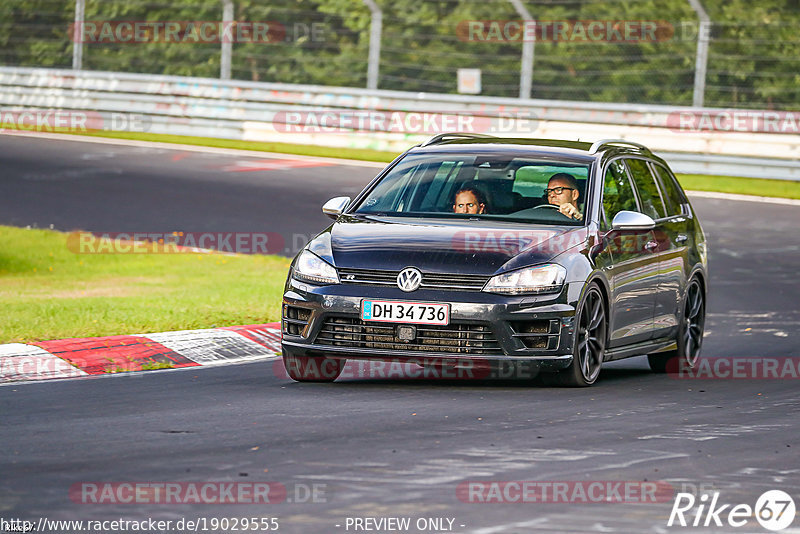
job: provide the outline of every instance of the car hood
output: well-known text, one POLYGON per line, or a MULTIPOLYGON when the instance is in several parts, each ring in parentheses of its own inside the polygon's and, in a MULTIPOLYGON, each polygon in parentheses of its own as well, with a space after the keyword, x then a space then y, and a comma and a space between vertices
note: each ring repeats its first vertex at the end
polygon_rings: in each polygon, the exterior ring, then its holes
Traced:
POLYGON ((311 242, 308 248, 339 268, 398 270, 412 265, 425 272, 487 275, 550 261, 559 254, 586 241, 586 227, 548 226, 481 220, 415 219, 392 217, 359 217, 341 216, 339 220, 311 242))

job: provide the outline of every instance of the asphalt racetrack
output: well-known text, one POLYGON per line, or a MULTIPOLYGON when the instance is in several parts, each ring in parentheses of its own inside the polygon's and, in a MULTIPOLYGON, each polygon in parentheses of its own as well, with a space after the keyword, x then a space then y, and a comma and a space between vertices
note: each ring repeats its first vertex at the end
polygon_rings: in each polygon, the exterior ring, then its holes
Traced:
MULTIPOLYGON (((651 374, 643 357, 608 364, 594 388, 562 389, 506 380, 483 382, 345 377, 330 385, 298 384, 286 378, 279 361, 211 368, 174 370, 84 379, 0 386, 0 517, 33 520, 112 520, 116 519, 205 520, 206 528, 226 518, 279 518, 279 533, 390 532, 524 533, 531 532, 765 532, 753 518, 741 529, 713 523, 692 527, 697 506, 685 514, 689 527, 667 526, 676 492, 718 494, 718 504, 754 504, 765 490, 783 490, 800 502, 800 376, 777 379, 679 379, 651 374), (200 484, 208 482, 271 483, 280 490, 268 504, 96 504, 76 490, 138 482, 200 484), (621 483, 650 481, 671 491, 623 503, 581 499, 575 483, 621 483), (514 488, 508 482, 568 483, 571 492, 547 502, 518 502, 518 492, 510 491, 497 502, 479 502, 490 493, 463 491, 477 480, 486 488, 514 488), (410 518, 406 530, 387 528, 396 524, 364 522, 368 519, 410 518)), ((353 165, 300 166, 292 155, 275 159, 1 136, 0 224, 114 232, 217 231, 276 232, 284 236, 286 255, 328 224, 319 207, 331 196, 356 194, 380 169, 353 165)), ((796 280, 800 259, 800 206, 698 198, 693 200, 710 242, 710 289, 703 357, 791 362, 800 361, 800 286, 796 280)), ((798 519, 786 532, 800 532, 798 519)))

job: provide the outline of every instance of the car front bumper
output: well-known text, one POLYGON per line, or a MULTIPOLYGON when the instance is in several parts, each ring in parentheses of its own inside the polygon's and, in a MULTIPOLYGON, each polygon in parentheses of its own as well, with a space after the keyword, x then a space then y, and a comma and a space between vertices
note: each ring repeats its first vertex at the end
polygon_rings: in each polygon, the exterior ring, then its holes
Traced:
POLYGON ((572 361, 575 307, 581 284, 566 284, 559 294, 510 296, 473 291, 458 291, 427 289, 406 293, 394 287, 353 284, 316 285, 289 279, 283 299, 282 322, 283 350, 299 356, 320 356, 335 358, 388 361, 462 363, 530 362, 541 370, 558 370, 569 366, 572 361), (361 307, 363 299, 376 299, 396 301, 450 303, 450 325, 441 328, 415 325, 420 338, 403 341, 397 334, 397 327, 404 323, 375 323, 361 321, 361 307))

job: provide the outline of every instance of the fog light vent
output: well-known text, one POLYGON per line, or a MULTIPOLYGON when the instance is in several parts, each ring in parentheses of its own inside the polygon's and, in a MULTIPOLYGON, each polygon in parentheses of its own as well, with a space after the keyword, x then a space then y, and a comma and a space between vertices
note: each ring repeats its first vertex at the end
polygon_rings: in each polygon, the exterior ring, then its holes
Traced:
POLYGON ((311 314, 311 310, 309 309, 292 306, 284 304, 283 309, 282 327, 283 333, 290 335, 300 336, 304 335, 305 330, 310 320, 311 314))

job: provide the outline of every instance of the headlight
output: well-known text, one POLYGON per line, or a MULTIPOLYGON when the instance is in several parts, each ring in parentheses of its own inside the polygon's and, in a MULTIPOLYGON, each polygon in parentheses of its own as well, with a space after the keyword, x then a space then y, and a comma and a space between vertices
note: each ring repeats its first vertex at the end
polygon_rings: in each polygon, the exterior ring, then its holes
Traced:
POLYGON ((534 293, 546 293, 560 290, 566 277, 566 269, 560 265, 549 264, 539 267, 526 268, 494 276, 487 283, 483 290, 487 292, 516 295, 534 293))
POLYGON ((293 276, 300 280, 316 283, 331 284, 338 284, 339 280, 337 272, 335 268, 308 250, 304 250, 295 263, 293 276))

